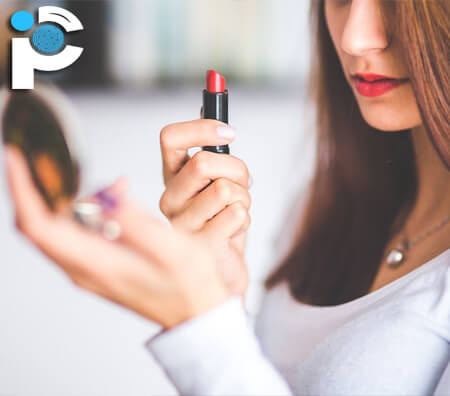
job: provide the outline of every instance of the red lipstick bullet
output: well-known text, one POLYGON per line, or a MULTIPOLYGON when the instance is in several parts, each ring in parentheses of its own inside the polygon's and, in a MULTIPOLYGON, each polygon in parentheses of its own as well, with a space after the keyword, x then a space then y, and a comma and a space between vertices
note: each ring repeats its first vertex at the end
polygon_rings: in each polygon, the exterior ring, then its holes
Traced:
MULTIPOLYGON (((208 119, 213 119, 221 121, 228 124, 228 91, 225 87, 225 78, 214 70, 211 69, 206 72, 206 89, 203 90, 203 118, 208 119)), ((202 149, 207 151, 219 153, 229 154, 229 145, 222 145, 220 146, 203 146, 202 149)))
POLYGON ((207 71, 206 78, 206 88, 208 92, 216 93, 225 91, 225 78, 214 70, 209 70, 207 71))

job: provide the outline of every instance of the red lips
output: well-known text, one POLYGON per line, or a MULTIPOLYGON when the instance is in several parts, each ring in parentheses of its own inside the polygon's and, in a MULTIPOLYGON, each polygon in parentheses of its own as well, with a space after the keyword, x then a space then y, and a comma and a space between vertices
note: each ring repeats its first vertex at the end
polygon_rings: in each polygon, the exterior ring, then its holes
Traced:
POLYGON ((362 96, 373 97, 379 96, 402 84, 408 80, 407 78, 399 79, 386 76, 378 74, 368 73, 357 73, 352 76, 356 89, 362 96))
POLYGON ((395 78, 383 75, 371 73, 357 73, 352 76, 363 78, 361 79, 363 79, 370 82, 382 79, 395 79, 395 78))

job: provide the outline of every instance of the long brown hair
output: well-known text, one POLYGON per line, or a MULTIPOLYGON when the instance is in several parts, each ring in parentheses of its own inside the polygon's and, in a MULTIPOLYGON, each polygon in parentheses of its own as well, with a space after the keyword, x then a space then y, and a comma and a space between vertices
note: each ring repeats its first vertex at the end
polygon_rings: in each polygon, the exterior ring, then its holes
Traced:
MULTIPOLYGON (((282 281, 287 281, 292 296, 299 301, 315 305, 337 305, 367 294, 373 282, 388 241, 400 229, 416 200, 417 184, 415 157, 410 130, 382 133, 371 127, 364 121, 353 93, 346 80, 327 28, 324 12, 324 0, 311 0, 311 19, 315 40, 310 92, 317 109, 317 149, 315 173, 309 188, 303 217, 290 250, 264 284, 268 289, 282 281)), ((449 45, 448 0, 403 0, 389 3, 396 15, 396 32, 406 58, 411 81, 426 131, 444 164, 450 169, 450 117, 448 96, 449 88, 449 45)))

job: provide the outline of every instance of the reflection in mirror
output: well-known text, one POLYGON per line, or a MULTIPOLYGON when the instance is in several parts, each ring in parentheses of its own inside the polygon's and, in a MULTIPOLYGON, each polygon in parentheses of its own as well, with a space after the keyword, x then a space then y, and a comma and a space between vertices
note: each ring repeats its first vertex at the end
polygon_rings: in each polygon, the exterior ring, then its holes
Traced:
POLYGON ((34 183, 49 207, 53 210, 65 210, 70 208, 79 190, 80 184, 80 170, 69 141, 66 137, 67 133, 61 120, 57 113, 50 103, 50 96, 56 92, 52 89, 38 88, 36 91, 6 91, 2 112, 2 132, 4 144, 11 144, 19 148, 26 158, 34 183))

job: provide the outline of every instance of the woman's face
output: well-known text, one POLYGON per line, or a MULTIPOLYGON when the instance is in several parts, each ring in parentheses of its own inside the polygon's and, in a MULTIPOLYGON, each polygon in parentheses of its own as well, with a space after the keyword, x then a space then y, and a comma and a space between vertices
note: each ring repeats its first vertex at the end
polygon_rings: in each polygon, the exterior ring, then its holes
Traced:
MULTIPOLYGON (((364 119, 371 126, 382 131, 394 131, 412 128, 422 123, 405 62, 400 49, 399 42, 395 37, 390 37, 385 29, 382 13, 382 3, 392 0, 325 0, 325 16, 329 31, 347 80, 353 91, 364 119)), ((392 19, 391 24, 396 23, 392 19)))

